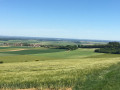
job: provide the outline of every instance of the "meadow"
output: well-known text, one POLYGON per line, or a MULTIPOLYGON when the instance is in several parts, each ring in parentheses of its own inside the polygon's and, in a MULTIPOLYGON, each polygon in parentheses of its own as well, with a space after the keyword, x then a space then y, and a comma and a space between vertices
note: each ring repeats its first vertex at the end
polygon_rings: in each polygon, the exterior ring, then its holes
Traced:
POLYGON ((38 90, 120 90, 120 55, 118 54, 113 54, 95 53, 94 50, 96 49, 79 49, 71 51, 61 49, 45 48, 39 47, 41 48, 23 47, 0 47, 0 61, 4 61, 0 65, 0 88, 4 90, 21 90, 25 89, 38 90))

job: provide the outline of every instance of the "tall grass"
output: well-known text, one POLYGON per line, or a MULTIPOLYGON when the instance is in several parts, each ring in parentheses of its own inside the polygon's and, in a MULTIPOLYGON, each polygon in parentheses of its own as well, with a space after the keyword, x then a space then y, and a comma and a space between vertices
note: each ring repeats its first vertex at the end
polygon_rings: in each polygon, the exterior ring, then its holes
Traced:
POLYGON ((77 78, 79 79, 76 81, 75 87, 74 85, 73 90, 120 90, 120 63, 113 65, 106 69, 106 68, 99 70, 95 70, 91 73, 87 75, 86 76, 86 80, 83 82, 82 83, 81 78, 77 78))
MULTIPOLYGON (((95 90, 94 88, 94 84, 97 83, 97 76, 101 78, 104 78, 104 75, 108 74, 108 70, 113 70, 108 68, 114 64, 116 64, 120 61, 119 58, 115 58, 117 59, 106 59, 108 60, 100 59, 80 59, 82 60, 77 59, 73 59, 69 60, 65 59, 64 61, 59 60, 53 61, 55 60, 47 61, 29 62, 21 63, 8 63, 0 65, 0 88, 39 88, 52 88, 56 89, 61 88, 72 88, 76 90, 80 90, 81 87, 84 90, 95 90), (86 87, 91 87, 91 85, 93 85, 93 89, 86 89, 86 87), (92 81, 90 82, 86 82, 90 80, 92 81), (93 80, 96 79, 95 81, 93 80), (88 86, 85 85, 87 84, 88 86), (78 88, 80 89, 77 89, 78 88)), ((102 88, 102 87, 98 85, 98 87, 102 88)), ((98 81, 99 83, 99 80, 98 81)))
POLYGON ((4 63, 0 65, 0 89, 12 89, 12 90, 16 89, 33 88, 37 88, 38 90, 43 89, 43 90, 47 88, 50 89, 55 89, 55 90, 59 89, 63 89, 70 88, 74 90, 119 90, 120 79, 120 55, 93 53, 94 49, 80 49, 73 51, 67 51, 55 49, 35 48, 26 48, 29 50, 21 51, 8 51, 16 48, 7 48, 0 52, 0 61, 3 61, 4 63))

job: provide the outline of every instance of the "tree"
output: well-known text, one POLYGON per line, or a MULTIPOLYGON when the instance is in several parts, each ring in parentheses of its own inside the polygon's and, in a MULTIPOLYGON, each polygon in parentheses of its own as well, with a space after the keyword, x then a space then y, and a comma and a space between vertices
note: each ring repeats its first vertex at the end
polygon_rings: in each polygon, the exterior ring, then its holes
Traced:
POLYGON ((120 43, 118 42, 109 42, 105 47, 98 49, 95 50, 95 52, 104 53, 109 53, 116 54, 120 54, 120 43))

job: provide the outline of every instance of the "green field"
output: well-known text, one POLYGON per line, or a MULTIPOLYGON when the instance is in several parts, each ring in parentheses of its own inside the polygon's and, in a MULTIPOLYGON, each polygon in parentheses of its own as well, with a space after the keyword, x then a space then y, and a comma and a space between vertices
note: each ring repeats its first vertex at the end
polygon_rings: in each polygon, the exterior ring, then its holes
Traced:
MULTIPOLYGON (((79 42, 80 43, 76 43, 72 41, 46 41, 32 40, 10 40, 6 41, 0 41, 0 45, 2 43, 25 43, 34 44, 47 45, 57 45, 57 46, 61 45, 65 46, 66 45, 73 45, 82 44, 79 42)), ((86 44, 89 42, 83 42, 83 45, 85 43, 86 44)), ((92 43, 91 41, 90 43, 92 43)), ((94 42, 93 41, 93 43, 94 43, 94 42)), ((99 42, 98 41, 98 43, 99 43, 99 42)))
POLYGON ((79 44, 87 45, 100 44, 105 44, 108 42, 102 42, 88 41, 76 41, 78 42, 72 41, 63 41, 65 40, 58 41, 60 40, 56 41, 46 41, 42 40, 44 41, 36 40, 10 40, 4 41, 0 40, 0 45, 4 43, 12 43, 10 44, 17 43, 23 43, 34 44, 47 45, 51 45, 60 46, 73 45, 81 45, 79 44))
POLYGON ((96 53, 95 54, 94 49, 80 49, 72 51, 68 51, 60 49, 40 48, 17 47, 16 47, 0 47, 0 61, 4 62, 0 64, 0 88, 3 89, 10 89, 12 90, 30 88, 34 88, 38 90, 46 90, 44 89, 51 90, 59 90, 57 89, 66 90, 120 90, 120 55, 110 54, 96 53))

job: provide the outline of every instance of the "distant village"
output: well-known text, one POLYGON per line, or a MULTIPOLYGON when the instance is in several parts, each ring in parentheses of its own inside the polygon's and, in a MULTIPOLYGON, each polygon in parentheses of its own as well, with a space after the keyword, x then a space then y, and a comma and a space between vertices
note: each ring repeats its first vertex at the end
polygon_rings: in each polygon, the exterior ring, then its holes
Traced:
POLYGON ((35 43, 35 44, 21 43, 0 43, 0 46, 18 46, 22 47, 22 46, 35 47, 50 47, 48 45, 44 45, 38 44, 35 43))

